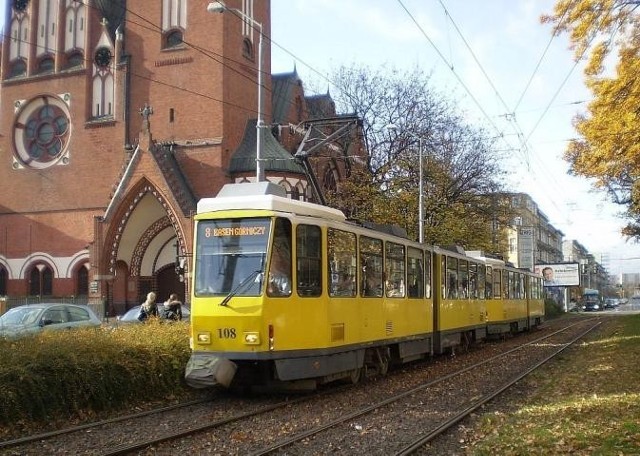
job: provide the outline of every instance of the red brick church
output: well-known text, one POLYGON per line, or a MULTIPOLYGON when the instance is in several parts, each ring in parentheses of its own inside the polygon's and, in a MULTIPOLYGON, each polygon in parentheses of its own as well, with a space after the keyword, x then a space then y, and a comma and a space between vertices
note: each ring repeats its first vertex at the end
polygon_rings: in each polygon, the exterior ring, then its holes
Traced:
MULTIPOLYGON (((113 316, 138 303, 152 289, 164 300, 171 292, 179 292, 188 302, 193 216, 199 198, 215 196, 224 183, 256 180, 256 135, 261 132, 264 178, 284 187, 292 198, 318 200, 308 173, 293 155, 304 148, 315 118, 330 129, 328 119, 340 119, 329 95, 306 97, 297 73, 270 76, 270 2, 266 0, 227 0, 225 14, 211 13, 208 0, 9 0, 5 14, 0 83, 0 295, 15 305, 34 300, 76 300, 86 302, 113 316), (262 69, 264 127, 258 129, 258 73, 262 69), (261 25, 263 41, 262 65, 259 61, 260 32, 256 24, 261 25)), ((347 177, 352 164, 348 157, 363 152, 355 143, 338 148, 332 143, 310 164, 321 190, 335 188, 347 177)))

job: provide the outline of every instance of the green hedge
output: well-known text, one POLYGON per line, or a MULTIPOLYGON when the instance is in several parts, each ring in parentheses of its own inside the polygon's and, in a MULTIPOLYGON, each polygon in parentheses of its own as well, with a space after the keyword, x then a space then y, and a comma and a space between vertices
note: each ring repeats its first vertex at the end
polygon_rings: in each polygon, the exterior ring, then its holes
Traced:
POLYGON ((11 341, 0 339, 0 425, 11 424, 21 421, 40 421, 54 417, 83 415, 88 411, 101 411, 120 408, 125 404, 133 404, 158 400, 190 391, 183 379, 185 366, 189 357, 188 327, 185 323, 167 324, 151 322, 143 325, 58 332, 48 332, 35 336, 11 341))
POLYGON ((554 300, 546 297, 545 302, 545 318, 548 319, 556 317, 562 314, 563 310, 561 306, 554 300))

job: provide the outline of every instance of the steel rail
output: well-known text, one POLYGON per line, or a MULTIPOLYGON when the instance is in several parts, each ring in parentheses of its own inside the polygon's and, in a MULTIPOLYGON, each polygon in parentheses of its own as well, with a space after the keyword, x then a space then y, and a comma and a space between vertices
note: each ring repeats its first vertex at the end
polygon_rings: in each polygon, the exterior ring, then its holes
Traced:
POLYGON ((562 347, 527 370, 517 376, 496 390, 482 397, 468 407, 461 411, 426 435, 416 440, 396 453, 395 456, 404 456, 412 454, 426 444, 452 427, 460 421, 467 417, 481 406, 487 403, 525 377, 542 366, 581 339, 587 334, 602 324, 599 322, 593 326, 562 346, 562 347))
POLYGON ((250 456, 259 456, 269 454, 307 438, 320 433, 326 430, 390 404, 442 382, 463 374, 483 365, 529 346, 534 345, 544 340, 554 336, 584 322, 580 321, 572 324, 532 341, 526 343, 502 353, 495 355, 480 362, 439 378, 433 380, 415 387, 372 405, 355 411, 324 424, 300 433, 257 451, 250 453, 250 456))
POLYGON ((61 429, 27 436, 10 440, 0 442, 0 449, 7 448, 47 439, 102 426, 129 420, 136 419, 181 408, 212 401, 211 397, 204 399, 198 399, 182 403, 171 405, 149 410, 121 416, 98 421, 61 429))
POLYGON ((133 451, 147 448, 155 444, 188 436, 212 429, 240 420, 256 416, 297 403, 311 400, 311 396, 284 401, 264 407, 256 411, 248 412, 243 413, 179 431, 168 433, 164 436, 120 445, 114 447, 101 454, 103 456, 111 456, 127 454, 133 451))

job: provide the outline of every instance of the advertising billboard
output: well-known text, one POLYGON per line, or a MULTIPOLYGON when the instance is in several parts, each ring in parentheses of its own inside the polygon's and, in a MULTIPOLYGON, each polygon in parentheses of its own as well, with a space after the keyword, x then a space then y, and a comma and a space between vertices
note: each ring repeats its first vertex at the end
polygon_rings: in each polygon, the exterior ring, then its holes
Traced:
POLYGON ((579 271, 579 263, 562 263, 560 264, 547 264, 535 265, 535 272, 540 274, 544 277, 543 286, 579 286, 580 282, 579 271))
POLYGON ((518 267, 530 270, 533 270, 534 266, 534 250, 535 246, 534 242, 535 236, 535 232, 534 228, 528 227, 520 227, 518 230, 518 267))

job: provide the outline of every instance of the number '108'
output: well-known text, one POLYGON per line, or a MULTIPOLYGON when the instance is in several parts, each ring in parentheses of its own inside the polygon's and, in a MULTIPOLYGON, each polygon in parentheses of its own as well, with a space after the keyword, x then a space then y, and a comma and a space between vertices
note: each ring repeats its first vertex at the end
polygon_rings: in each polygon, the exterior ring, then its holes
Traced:
POLYGON ((218 337, 221 339, 235 339, 236 337, 236 329, 234 328, 219 328, 218 331, 218 337))

